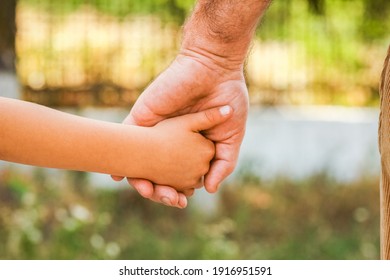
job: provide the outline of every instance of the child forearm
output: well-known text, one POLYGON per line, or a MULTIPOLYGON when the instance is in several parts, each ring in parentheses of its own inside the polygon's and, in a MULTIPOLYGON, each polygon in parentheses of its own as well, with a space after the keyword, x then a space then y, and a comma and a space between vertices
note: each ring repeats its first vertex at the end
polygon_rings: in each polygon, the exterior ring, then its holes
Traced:
POLYGON ((143 177, 143 168, 140 164, 145 158, 141 148, 147 140, 142 135, 144 128, 93 120, 64 113, 31 103, 15 100, 0 97, 0 159, 20 163, 45 167, 114 174, 130 177, 143 177))
POLYGON ((215 149, 214 144, 202 136, 199 132, 221 124, 233 114, 229 107, 213 108, 205 111, 173 118, 165 120, 152 127, 146 127, 132 126, 89 119, 65 113, 31 103, 15 100, 0 97, 0 160, 3 160, 37 166, 111 174, 133 178, 142 178, 150 180, 157 184, 172 186, 178 190, 184 190, 199 185, 203 176, 208 171, 210 162, 213 158, 215 149))

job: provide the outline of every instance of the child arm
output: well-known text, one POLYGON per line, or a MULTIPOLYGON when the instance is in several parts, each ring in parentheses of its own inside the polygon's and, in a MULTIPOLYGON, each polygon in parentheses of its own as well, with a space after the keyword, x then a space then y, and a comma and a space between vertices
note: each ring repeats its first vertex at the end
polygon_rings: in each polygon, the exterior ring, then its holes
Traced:
POLYGON ((222 123, 230 117, 232 112, 228 107, 210 109, 206 111, 165 120, 153 127, 145 127, 131 126, 89 119, 65 113, 32 103, 0 97, 0 159, 37 166, 112 174, 134 178, 144 178, 160 184, 169 185, 178 189, 184 189, 194 187, 201 178, 208 170, 210 161, 214 156, 214 144, 202 136, 199 132, 222 123))
POLYGON ((143 155, 139 148, 144 140, 143 127, 128 126, 125 130, 123 125, 89 119, 65 113, 32 103, 0 97, 0 159, 31 165, 53 168, 68 169, 113 174, 127 174, 133 177, 138 177, 142 173, 137 163, 143 155), (124 159, 123 154, 130 155, 134 160, 124 159))

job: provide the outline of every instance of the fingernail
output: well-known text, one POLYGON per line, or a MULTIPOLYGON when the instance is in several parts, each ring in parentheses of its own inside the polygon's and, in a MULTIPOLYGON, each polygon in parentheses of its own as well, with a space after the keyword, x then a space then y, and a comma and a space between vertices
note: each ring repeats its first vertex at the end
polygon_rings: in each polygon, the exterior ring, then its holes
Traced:
POLYGON ((171 206, 172 205, 170 199, 167 197, 162 197, 161 200, 162 203, 168 206, 171 206))
POLYGON ((219 110, 221 114, 222 115, 224 116, 229 114, 231 110, 231 107, 228 105, 221 107, 219 110))

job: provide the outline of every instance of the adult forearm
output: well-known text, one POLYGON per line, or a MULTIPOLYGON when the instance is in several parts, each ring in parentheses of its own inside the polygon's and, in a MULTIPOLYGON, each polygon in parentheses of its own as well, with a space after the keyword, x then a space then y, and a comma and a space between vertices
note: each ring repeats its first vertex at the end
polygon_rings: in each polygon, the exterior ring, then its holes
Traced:
POLYGON ((38 105, 0 97, 0 159, 26 164, 45 167, 123 175, 136 177, 142 175, 138 163, 144 155, 140 155, 140 146, 144 144, 136 130, 140 128, 93 120, 64 113, 38 105), (132 160, 128 160, 131 155, 132 160))
POLYGON ((184 30, 182 47, 182 51, 187 52, 199 52, 217 60, 222 59, 227 59, 233 63, 241 65, 244 61, 246 56, 257 25, 262 16, 270 4, 271 0, 199 0, 192 15, 184 26, 184 30))

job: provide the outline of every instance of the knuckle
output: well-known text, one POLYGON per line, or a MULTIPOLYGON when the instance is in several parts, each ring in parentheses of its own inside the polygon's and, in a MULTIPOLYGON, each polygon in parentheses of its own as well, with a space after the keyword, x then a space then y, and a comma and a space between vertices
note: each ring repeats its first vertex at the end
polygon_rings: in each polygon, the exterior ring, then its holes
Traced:
POLYGON ((145 125, 143 124, 148 123, 149 119, 147 118, 145 114, 139 114, 131 112, 130 114, 131 118, 131 120, 130 124, 141 125, 145 125))
POLYGON ((207 147, 205 153, 208 159, 212 159, 214 157, 215 153, 215 148, 214 144, 210 141, 207 141, 207 147))
POLYGON ((229 175, 232 173, 233 173, 233 172, 235 168, 235 164, 231 164, 227 166, 226 170, 226 174, 229 175))
POLYGON ((188 189, 182 192, 186 195, 185 196, 189 197, 193 196, 193 195, 195 191, 195 189, 194 188, 188 189))
POLYGON ((201 170, 201 176, 202 176, 208 173, 209 169, 210 169, 210 165, 208 164, 207 164, 203 166, 201 170))
POLYGON ((185 188, 194 188, 198 181, 196 178, 193 178, 189 180, 188 181, 186 185, 185 188))
POLYGON ((205 114, 205 116, 208 122, 212 123, 215 122, 216 118, 215 119, 215 114, 213 114, 213 110, 209 110, 204 112, 205 114))

